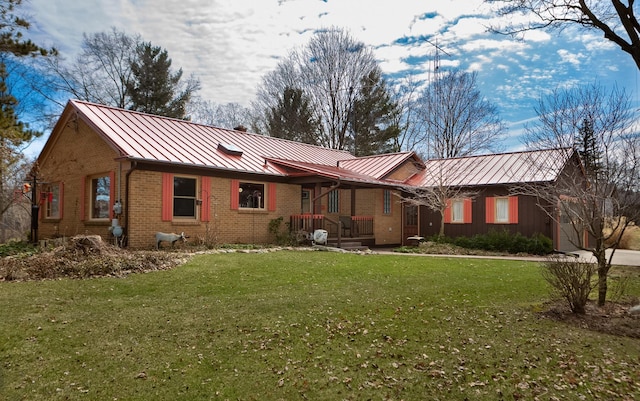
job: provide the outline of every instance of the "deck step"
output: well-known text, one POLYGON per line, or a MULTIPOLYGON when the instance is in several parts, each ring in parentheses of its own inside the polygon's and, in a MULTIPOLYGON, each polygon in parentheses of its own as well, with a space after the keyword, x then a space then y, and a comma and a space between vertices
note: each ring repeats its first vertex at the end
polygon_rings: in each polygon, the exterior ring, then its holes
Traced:
MULTIPOLYGON (((352 251, 353 250, 360 250, 364 251, 369 249, 369 247, 365 245, 362 245, 362 243, 358 241, 341 241, 340 247, 339 248, 352 251)), ((330 242, 326 245, 333 247, 338 247, 338 246, 337 242, 330 242)))

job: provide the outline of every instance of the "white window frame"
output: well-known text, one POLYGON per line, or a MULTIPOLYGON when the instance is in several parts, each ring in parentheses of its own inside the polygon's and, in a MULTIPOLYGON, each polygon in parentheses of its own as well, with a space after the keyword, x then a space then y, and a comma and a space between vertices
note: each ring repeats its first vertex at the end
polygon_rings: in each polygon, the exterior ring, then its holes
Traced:
POLYGON ((100 221, 109 220, 111 200, 113 194, 111 194, 111 177, 109 173, 102 175, 97 175, 90 178, 90 220, 100 221), (99 185, 99 180, 106 180, 107 183, 106 188, 106 194, 103 193, 99 194, 98 191, 101 186, 104 191, 104 185, 99 185), (107 197, 106 202, 106 207, 101 203, 105 201, 104 199, 98 200, 99 195, 101 197, 107 197), (96 205, 100 201, 101 205, 96 205))
POLYGON ((62 206, 60 202, 61 186, 61 182, 47 184, 43 189, 43 191, 46 196, 44 200, 44 219, 61 219, 61 214, 62 206), (52 193, 51 200, 49 197, 48 193, 52 193))
POLYGON ((509 211, 510 206, 509 197, 495 197, 495 223, 509 223, 510 209, 509 211), (501 213, 502 210, 503 216, 501 213))
POLYGON ((464 218, 464 199, 453 199, 451 202, 451 223, 464 223, 465 219, 464 218))
POLYGON ((198 209, 197 205, 198 195, 198 187, 199 183, 197 177, 192 176, 180 175, 173 175, 173 183, 174 187, 172 201, 172 216, 174 220, 192 220, 197 219, 198 215, 198 209), (189 180, 194 181, 194 191, 193 196, 191 195, 182 194, 176 195, 175 187, 176 183, 176 179, 189 180), (176 199, 193 201, 193 215, 176 215, 176 199))

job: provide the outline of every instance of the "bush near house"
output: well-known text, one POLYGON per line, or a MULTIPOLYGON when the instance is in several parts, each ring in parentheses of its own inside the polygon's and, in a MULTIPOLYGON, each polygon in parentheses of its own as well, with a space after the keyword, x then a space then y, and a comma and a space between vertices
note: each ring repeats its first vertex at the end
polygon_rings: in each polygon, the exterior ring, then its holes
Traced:
POLYGON ((505 230, 500 231, 491 231, 487 234, 478 234, 471 237, 458 237, 454 238, 446 237, 438 237, 430 238, 430 241, 449 244, 468 249, 475 249, 493 252, 504 252, 514 254, 522 253, 538 255, 545 255, 553 252, 553 243, 551 239, 541 234, 536 234, 530 237, 526 237, 518 233, 514 234, 505 230))

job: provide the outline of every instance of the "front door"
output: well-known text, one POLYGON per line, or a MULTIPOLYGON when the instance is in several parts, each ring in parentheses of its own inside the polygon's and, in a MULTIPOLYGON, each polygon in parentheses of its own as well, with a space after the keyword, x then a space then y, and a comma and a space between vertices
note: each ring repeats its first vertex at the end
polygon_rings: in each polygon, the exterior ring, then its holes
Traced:
POLYGON ((415 205, 405 204, 403 206, 404 211, 403 214, 403 239, 402 241, 403 245, 408 245, 412 241, 407 241, 407 237, 410 237, 419 235, 418 216, 418 212, 419 208, 415 205))
POLYGON ((310 201, 311 195, 311 190, 305 189, 303 189, 301 193, 301 211, 303 214, 306 213, 311 213, 311 205, 310 201))

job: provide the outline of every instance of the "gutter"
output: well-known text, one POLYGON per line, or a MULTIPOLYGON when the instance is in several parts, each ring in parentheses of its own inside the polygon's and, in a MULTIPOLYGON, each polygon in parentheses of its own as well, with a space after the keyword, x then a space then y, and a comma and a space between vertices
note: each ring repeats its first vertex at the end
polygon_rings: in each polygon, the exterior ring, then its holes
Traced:
POLYGON ((130 181, 130 177, 131 173, 137 169, 137 161, 131 161, 131 168, 127 172, 125 176, 125 206, 124 204, 125 210, 125 219, 126 223, 127 231, 129 231, 130 225, 129 217, 130 215, 129 210, 130 212, 129 203, 130 181))

